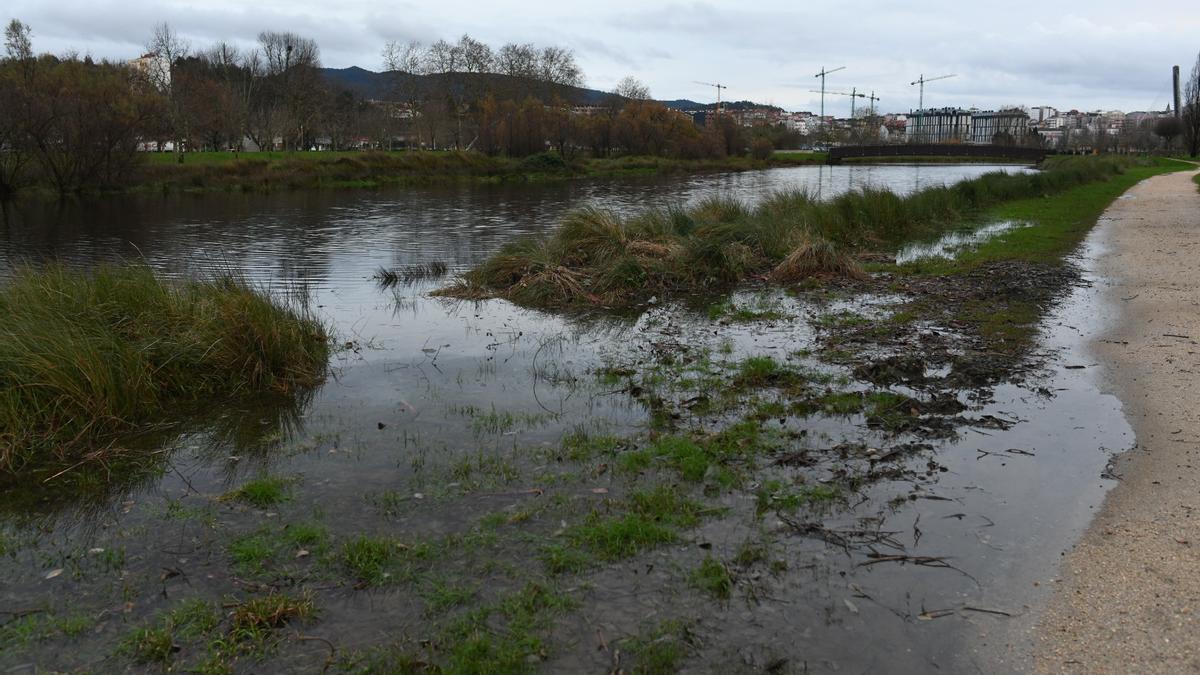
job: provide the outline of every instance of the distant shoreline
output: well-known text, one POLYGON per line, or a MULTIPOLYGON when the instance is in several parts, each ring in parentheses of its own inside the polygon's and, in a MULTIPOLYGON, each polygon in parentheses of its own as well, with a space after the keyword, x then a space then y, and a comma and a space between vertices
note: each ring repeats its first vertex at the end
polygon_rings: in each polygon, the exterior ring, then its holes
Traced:
MULTIPOLYGON (((826 163, 826 153, 778 152, 763 160, 747 156, 692 160, 642 156, 565 161, 553 152, 522 158, 497 157, 471 152, 445 151, 342 151, 308 152, 196 152, 184 153, 182 164, 174 153, 145 153, 132 181, 122 189, 79 193, 85 195, 201 193, 215 192, 256 193, 356 188, 369 189, 391 186, 460 183, 535 183, 583 179, 746 171, 826 163)), ((34 186, 21 193, 28 196, 59 197, 49 186, 34 186)))

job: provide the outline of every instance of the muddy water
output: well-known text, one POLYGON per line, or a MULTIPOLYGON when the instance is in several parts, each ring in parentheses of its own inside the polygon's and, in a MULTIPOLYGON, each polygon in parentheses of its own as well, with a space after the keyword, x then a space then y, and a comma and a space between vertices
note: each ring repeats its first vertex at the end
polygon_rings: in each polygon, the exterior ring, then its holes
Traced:
MULTIPOLYGON (((77 264, 138 255, 170 274, 232 264, 267 284, 303 286, 345 345, 334 360, 334 377, 293 416, 256 408, 219 411, 220 423, 180 438, 165 470, 82 505, 57 501, 4 512, 5 557, 0 558, 0 608, 58 608, 64 596, 98 621, 64 654, 52 637, 0 653, 0 665, 111 668, 115 640, 179 597, 196 594, 218 597, 242 588, 220 572, 227 537, 254 531, 263 520, 211 499, 250 477, 267 473, 300 479, 294 501, 265 513, 265 519, 320 520, 338 532, 389 532, 401 518, 406 533, 431 536, 464 530, 486 512, 522 503, 528 488, 581 479, 551 456, 563 434, 579 428, 625 436, 643 430, 648 414, 640 404, 596 379, 594 371, 664 337, 680 333, 738 356, 768 354, 786 359, 814 339, 807 318, 830 309, 775 296, 794 318, 714 329, 685 307, 660 307, 636 318, 558 317, 503 304, 444 303, 425 296, 435 281, 384 290, 369 279, 376 268, 441 260, 456 268, 470 265, 516 235, 544 232, 568 208, 590 201, 619 211, 731 193, 751 201, 770 190, 803 186, 826 196, 871 183, 904 192, 993 170, 993 166, 785 168, 749 174, 519 187, 462 187, 362 193, 121 199, 68 205, 24 205, 6 212, 0 243, 6 261, 55 256, 77 264)), ((592 574, 583 615, 564 619, 560 631, 590 636, 600 627, 611 639, 633 632, 648 617, 688 617, 702 639, 692 646, 695 669, 758 670, 785 658, 789 670, 910 672, 1020 669, 1006 647, 1063 549, 1102 495, 1107 458, 1133 444, 1116 400, 1102 393, 1084 345, 1098 328, 1095 291, 1080 286, 1047 319, 1041 347, 1051 356, 1044 371, 973 402, 972 414, 1016 421, 1009 429, 975 428, 936 444, 913 463, 936 467, 865 487, 853 502, 829 515, 831 525, 883 529, 911 555, 935 557, 950 566, 879 562, 791 533, 780 520, 745 518, 745 497, 723 496, 732 515, 703 525, 686 546, 672 547, 592 574), (720 605, 680 590, 670 571, 693 560, 697 544, 723 559, 765 531, 791 571, 755 582, 755 594, 720 605)), ((420 615, 396 595, 343 591, 323 599, 322 621, 310 630, 349 650, 377 642, 420 615)), ((884 437, 855 420, 817 417, 805 421, 816 443, 882 445, 884 437)), ((588 638, 558 650, 550 669, 598 671, 612 664, 588 638)), ((268 669, 303 668, 326 648, 304 643, 268 669)), ((586 489, 621 489, 609 475, 582 479, 586 489)), ((846 305, 867 313, 890 298, 851 298, 846 305)))

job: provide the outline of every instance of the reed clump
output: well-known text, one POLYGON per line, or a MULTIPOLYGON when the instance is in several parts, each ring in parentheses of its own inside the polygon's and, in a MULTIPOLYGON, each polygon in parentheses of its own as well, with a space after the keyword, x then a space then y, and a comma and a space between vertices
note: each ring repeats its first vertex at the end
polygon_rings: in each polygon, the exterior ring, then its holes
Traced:
POLYGON ((102 457, 120 438, 173 423, 180 410, 231 397, 272 393, 294 394, 323 382, 331 341, 326 327, 307 313, 232 275, 179 283, 168 282, 143 265, 103 266, 88 272, 50 265, 18 268, 0 287, 0 418, 0 471, 14 473, 102 457))
POLYGON ((771 272, 769 277, 772 282, 786 285, 799 283, 811 278, 849 278, 859 280, 866 279, 867 275, 854 257, 841 250, 830 242, 815 236, 805 235, 793 251, 784 258, 771 272))
POLYGON ((823 201, 804 191, 777 192, 753 207, 732 199, 710 198, 688 208, 653 209, 625 218, 592 206, 569 214, 555 232, 546 238, 513 242, 437 294, 466 299, 503 298, 525 306, 563 308, 597 305, 616 307, 636 304, 653 297, 703 292, 726 287, 754 275, 782 284, 795 284, 810 278, 865 278, 854 252, 893 248, 906 241, 956 225, 979 210, 1007 200, 1046 195, 1116 175, 1139 160, 1121 157, 1065 157, 1048 159, 1041 172, 1024 174, 991 173, 953 185, 932 187, 903 197, 883 189, 865 188, 823 201))

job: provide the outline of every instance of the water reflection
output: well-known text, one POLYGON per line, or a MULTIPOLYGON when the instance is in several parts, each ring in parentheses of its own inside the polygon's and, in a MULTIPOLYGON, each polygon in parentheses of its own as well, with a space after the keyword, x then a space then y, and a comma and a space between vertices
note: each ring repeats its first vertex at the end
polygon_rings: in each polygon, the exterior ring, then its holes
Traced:
POLYGON ((921 242, 910 244, 896 253, 896 264, 904 264, 914 262, 918 260, 934 258, 953 259, 963 251, 985 242, 994 237, 1024 225, 1014 221, 1001 221, 970 230, 950 232, 931 242, 921 242))
POLYGON ((191 272, 215 265, 233 265, 266 279, 307 279, 327 288, 354 285, 378 266, 392 267, 441 260, 458 269, 471 264, 516 237, 541 233, 554 226, 566 211, 590 203, 622 213, 675 203, 689 203, 714 195, 735 196, 751 203, 776 190, 804 189, 826 198, 868 186, 884 187, 901 194, 998 170, 1023 172, 1024 167, 972 166, 888 166, 782 167, 758 172, 692 176, 680 179, 636 179, 564 182, 535 185, 455 185, 382 190, 377 192, 321 191, 298 193, 149 196, 145 195, 57 201, 28 200, 5 206, 0 239, 0 259, 10 262, 51 256, 82 264, 137 257, 169 273, 191 272))

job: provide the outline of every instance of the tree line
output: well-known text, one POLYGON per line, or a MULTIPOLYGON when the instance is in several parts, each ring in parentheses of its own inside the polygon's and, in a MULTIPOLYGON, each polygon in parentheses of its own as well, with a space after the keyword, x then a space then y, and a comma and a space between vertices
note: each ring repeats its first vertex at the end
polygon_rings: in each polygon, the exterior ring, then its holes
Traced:
MULTIPOLYGON (((230 42, 194 47, 166 23, 154 27, 143 57, 126 62, 96 61, 87 56, 35 54, 30 27, 14 18, 5 29, 5 54, 0 63, 0 193, 9 194, 29 182, 47 183, 62 192, 116 188, 132 180, 140 150, 169 150, 179 154, 193 150, 412 148, 469 150, 521 158, 555 149, 567 162, 582 154, 604 157, 626 154, 698 159, 744 153, 752 141, 730 118, 712 117, 704 124, 651 100, 646 86, 628 77, 602 100, 583 107, 578 97, 585 78, 571 49, 511 43, 495 48, 466 35, 455 41, 388 43, 381 52, 388 92, 379 100, 370 100, 329 82, 322 74, 319 46, 314 40, 291 32, 262 31, 252 47, 242 48, 230 42)), ((756 149, 781 140, 758 138, 756 149)))

